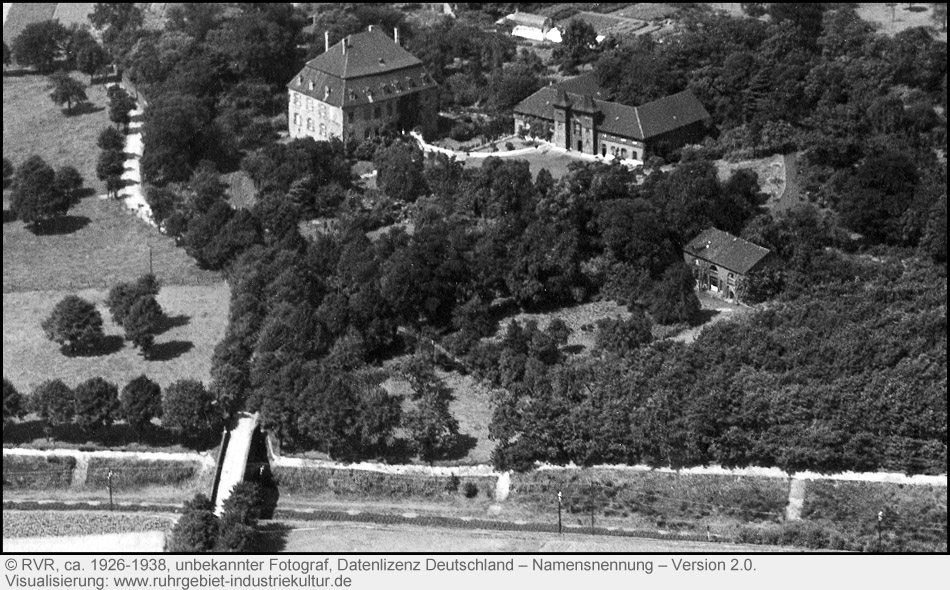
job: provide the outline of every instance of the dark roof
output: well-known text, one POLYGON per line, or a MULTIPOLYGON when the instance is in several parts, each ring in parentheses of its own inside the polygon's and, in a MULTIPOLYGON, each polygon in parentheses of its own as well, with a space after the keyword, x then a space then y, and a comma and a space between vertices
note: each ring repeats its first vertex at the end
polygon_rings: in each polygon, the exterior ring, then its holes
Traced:
POLYGON ((599 83, 595 73, 589 73, 541 89, 525 99, 515 107, 513 112, 548 119, 554 119, 553 107, 564 100, 557 95, 562 93, 573 105, 584 105, 579 110, 590 112, 591 105, 604 115, 597 127, 603 132, 639 140, 646 140, 694 123, 709 119, 710 115, 691 91, 687 90, 637 107, 633 107, 604 100, 605 93, 599 83))
POLYGON ((710 115, 696 97, 690 90, 686 90, 643 105, 637 109, 644 136, 649 137, 655 137, 685 126, 701 121, 708 120, 710 115))
POLYGON ((308 62, 307 67, 344 79, 373 75, 420 65, 420 61, 378 29, 376 29, 349 36, 332 46, 327 51, 308 62), (346 42, 346 50, 344 51, 344 42, 346 42))
POLYGON ((740 274, 746 274, 770 254, 770 250, 715 228, 709 228, 701 233, 684 247, 683 251, 740 274))
POLYGON ((287 86, 294 90, 337 107, 371 103, 417 92, 437 86, 433 79, 426 73, 420 61, 391 40, 382 31, 374 30, 350 36, 345 54, 342 41, 309 62, 287 86))

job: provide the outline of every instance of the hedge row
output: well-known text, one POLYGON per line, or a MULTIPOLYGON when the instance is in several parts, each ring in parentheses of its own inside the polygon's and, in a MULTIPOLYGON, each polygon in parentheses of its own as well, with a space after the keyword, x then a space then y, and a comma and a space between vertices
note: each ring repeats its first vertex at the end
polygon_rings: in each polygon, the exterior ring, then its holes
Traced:
POLYGON ((367 498, 422 498, 431 499, 446 498, 462 495, 468 497, 493 497, 496 477, 463 477, 392 474, 360 470, 317 468, 295 468, 275 466, 273 473, 282 494, 332 493, 337 496, 367 498))
POLYGON ((548 470, 512 474, 509 502, 516 502, 545 512, 556 509, 558 492, 561 492, 563 509, 566 514, 585 515, 593 513, 595 517, 642 518, 659 527, 687 529, 698 529, 704 519, 726 517, 743 522, 779 522, 783 519, 789 491, 789 484, 787 479, 727 476, 723 475, 692 475, 656 472, 628 472, 606 469, 548 470))
POLYGON ((37 489, 68 488, 71 484, 73 470, 76 464, 74 457, 5 455, 3 457, 3 489, 37 489))
POLYGON ((158 460, 151 460, 131 458, 107 458, 94 457, 89 460, 86 486, 98 488, 108 486, 108 473, 113 472, 112 484, 114 489, 132 489, 154 485, 171 486, 181 486, 194 483, 201 470, 201 465, 198 461, 158 460))

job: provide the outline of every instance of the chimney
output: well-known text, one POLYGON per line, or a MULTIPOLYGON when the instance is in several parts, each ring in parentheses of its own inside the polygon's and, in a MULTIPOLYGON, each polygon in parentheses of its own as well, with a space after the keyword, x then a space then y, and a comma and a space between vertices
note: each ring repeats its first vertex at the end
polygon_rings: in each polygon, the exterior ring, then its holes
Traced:
POLYGON ((325 52, 329 50, 330 46, 330 35, 329 30, 326 30, 324 35, 325 41, 325 52))
POLYGON ((399 45, 399 31, 398 27, 394 27, 394 41, 396 45, 399 45))
POLYGON ((373 32, 374 28, 373 24, 368 26, 368 31, 371 32, 373 32))

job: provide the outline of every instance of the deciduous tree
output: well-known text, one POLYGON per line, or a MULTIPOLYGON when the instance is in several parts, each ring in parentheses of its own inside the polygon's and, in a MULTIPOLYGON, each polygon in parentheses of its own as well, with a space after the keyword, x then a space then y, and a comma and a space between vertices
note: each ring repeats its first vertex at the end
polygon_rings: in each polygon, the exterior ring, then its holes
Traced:
POLYGON ((148 378, 143 374, 130 381, 123 389, 120 396, 121 414, 136 435, 140 438, 141 434, 150 423, 153 418, 161 417, 162 411, 162 405, 161 389, 159 385, 148 378))
POLYGON ((50 99, 57 105, 67 104, 66 114, 72 114, 73 103, 80 104, 88 100, 85 90, 85 85, 80 81, 73 78, 64 72, 58 72, 50 76, 50 99))
POLYGON ((34 67, 38 72, 44 74, 52 72, 55 67, 56 60, 68 37, 68 32, 64 26, 54 19, 28 24, 18 36, 13 40, 12 48, 12 55, 14 60, 21 65, 34 67))
POLYGON ((102 318, 95 305, 75 295, 71 295, 64 298, 54 307, 52 312, 42 323, 42 328, 49 339, 66 347, 70 353, 78 353, 90 351, 98 345, 104 336, 102 326, 102 318))
POLYGON ((75 420, 78 426, 85 432, 90 432, 109 425, 116 419, 119 408, 118 391, 117 386, 99 377, 94 377, 78 385, 74 391, 76 403, 76 413, 75 420))

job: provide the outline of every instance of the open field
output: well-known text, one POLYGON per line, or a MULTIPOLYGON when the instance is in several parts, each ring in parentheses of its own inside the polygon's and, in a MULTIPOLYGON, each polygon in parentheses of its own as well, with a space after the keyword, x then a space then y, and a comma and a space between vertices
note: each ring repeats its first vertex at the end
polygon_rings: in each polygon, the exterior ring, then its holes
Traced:
POLYGON ((146 514, 119 513, 83 511, 70 512, 62 511, 30 511, 4 510, 3 521, 3 540, 13 538, 47 536, 60 537, 78 535, 109 534, 152 531, 165 531, 171 529, 175 517, 146 514))
POLYGON ((208 383, 213 350, 226 330, 229 295, 225 282, 205 287, 163 286, 157 300, 171 320, 168 329, 156 337, 154 359, 146 361, 129 343, 123 341, 123 330, 114 324, 104 302, 108 292, 100 290, 83 290, 76 293, 95 304, 103 316, 106 341, 102 354, 91 356, 65 356, 57 344, 46 339, 40 324, 59 300, 71 293, 64 291, 40 291, 3 294, 3 373, 22 393, 27 394, 42 381, 58 377, 72 387, 91 377, 100 376, 122 388, 128 381, 143 373, 164 387, 179 379, 192 378, 208 383))
POLYGON ((879 27, 880 32, 889 35, 893 35, 910 28, 923 26, 928 27, 934 27, 935 37, 943 41, 947 41, 947 31, 941 31, 939 26, 932 20, 932 3, 920 3, 910 4, 906 3, 896 4, 892 13, 891 8, 885 3, 858 3, 857 13, 861 18, 879 27))
MULTIPOLYGON (((782 551, 787 549, 769 547, 635 538, 627 537, 621 538, 579 534, 560 535, 549 533, 468 530, 462 531, 419 526, 316 522, 290 523, 295 527, 286 534, 286 544, 282 551, 303 553, 390 552, 395 548, 402 552, 438 553, 521 553, 594 553, 601 552, 624 553, 651 552, 755 552, 782 551)), ((526 564, 529 558, 522 558, 526 564)))
MULTIPOLYGON (((95 172, 99 151, 95 143, 100 131, 111 124, 108 117, 108 102, 103 85, 87 86, 86 91, 93 112, 68 116, 63 113, 64 107, 57 106, 49 99, 48 77, 37 75, 4 75, 3 80, 3 155, 17 166, 31 155, 39 155, 55 168, 67 165, 73 165, 84 178, 86 187, 94 189, 97 194, 104 192, 104 184, 96 178, 95 172)), ((72 71, 71 76, 88 84, 88 76, 72 71)))
POLYGON ((57 3, 4 3, 3 41, 10 47, 12 42, 27 25, 49 19, 53 16, 57 3))
POLYGON ((220 285, 220 274, 200 269, 184 250, 176 247, 173 239, 162 235, 154 228, 140 221, 121 202, 87 197, 71 210, 63 222, 68 227, 65 233, 46 235, 35 235, 20 221, 5 222, 3 228, 3 292, 60 290, 67 291, 94 288, 106 291, 117 283, 132 281, 149 271, 150 249, 154 274, 166 285, 220 285))
MULTIPOLYGON (((217 273, 202 270, 169 238, 162 235, 154 228, 140 222, 119 202, 88 196, 70 211, 56 232, 49 235, 35 235, 21 222, 4 220, 3 239, 3 291, 74 290, 93 287, 106 290, 117 282, 133 280, 148 270, 150 249, 154 273, 166 284, 208 284, 219 280, 217 273)), ((46 78, 32 75, 3 77, 3 155, 17 165, 34 153, 39 155, 55 168, 72 164, 85 179, 85 186, 98 195, 105 189, 96 177, 95 168, 99 153, 96 142, 99 132, 109 124, 106 108, 107 100, 101 86, 89 87, 86 92, 97 111, 67 118, 49 99, 46 78)), ((4 190, 4 210, 9 206, 9 190, 4 190)))
POLYGON ((668 18, 676 13, 678 9, 675 4, 651 3, 636 3, 631 5, 609 13, 610 15, 646 21, 653 21, 662 20, 668 18))

